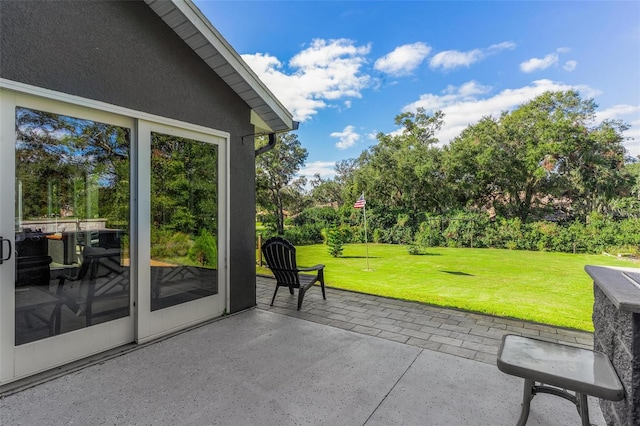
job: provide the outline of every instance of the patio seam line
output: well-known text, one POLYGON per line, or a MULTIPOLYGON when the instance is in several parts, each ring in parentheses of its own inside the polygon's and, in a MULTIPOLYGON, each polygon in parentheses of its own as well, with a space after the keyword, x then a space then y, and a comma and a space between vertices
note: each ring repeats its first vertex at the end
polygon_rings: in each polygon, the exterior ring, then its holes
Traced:
POLYGON ((420 349, 413 360, 398 379, 396 381, 393 385, 373 410, 362 425, 365 426, 383 403, 391 393, 413 365, 421 354, 423 353, 424 349, 420 349))

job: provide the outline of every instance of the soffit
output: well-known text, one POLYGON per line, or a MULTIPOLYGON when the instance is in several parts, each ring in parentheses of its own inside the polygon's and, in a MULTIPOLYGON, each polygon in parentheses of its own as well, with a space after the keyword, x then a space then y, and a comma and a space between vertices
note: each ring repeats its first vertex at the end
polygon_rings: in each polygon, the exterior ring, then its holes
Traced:
POLYGON ((292 130, 294 126, 291 113, 285 108, 231 46, 214 27, 191 0, 144 0, 147 4, 189 47, 249 105, 262 122, 268 126, 270 131, 277 132, 292 130))

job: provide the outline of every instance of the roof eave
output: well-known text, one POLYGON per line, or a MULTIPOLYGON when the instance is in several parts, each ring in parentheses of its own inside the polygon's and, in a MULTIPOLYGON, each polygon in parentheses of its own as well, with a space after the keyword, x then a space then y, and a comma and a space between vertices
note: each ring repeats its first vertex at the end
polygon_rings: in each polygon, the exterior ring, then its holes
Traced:
POLYGON ((215 28, 191 0, 144 0, 148 5, 193 51, 243 99, 269 128, 272 132, 282 132, 294 129, 294 122, 291 114, 280 102, 241 57, 215 28))

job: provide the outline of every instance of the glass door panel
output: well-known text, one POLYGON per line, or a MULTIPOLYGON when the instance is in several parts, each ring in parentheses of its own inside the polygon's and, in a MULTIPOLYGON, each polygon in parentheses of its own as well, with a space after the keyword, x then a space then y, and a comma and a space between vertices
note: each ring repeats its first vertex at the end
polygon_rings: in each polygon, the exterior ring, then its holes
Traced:
POLYGON ((15 345, 18 346, 130 316, 129 242, 130 146, 131 132, 129 128, 23 107, 16 107, 15 174, 15 345))
POLYGON ((206 297, 218 294, 218 145, 181 137, 151 132, 151 263, 151 312, 206 297))
POLYGON ((138 314, 137 341, 141 343, 221 315, 225 312, 227 274, 224 263, 227 246, 226 223, 226 136, 206 130, 180 128, 140 120, 138 124, 139 134, 139 201, 138 222, 140 230, 139 246, 136 251, 139 265, 146 265, 138 269, 138 314))

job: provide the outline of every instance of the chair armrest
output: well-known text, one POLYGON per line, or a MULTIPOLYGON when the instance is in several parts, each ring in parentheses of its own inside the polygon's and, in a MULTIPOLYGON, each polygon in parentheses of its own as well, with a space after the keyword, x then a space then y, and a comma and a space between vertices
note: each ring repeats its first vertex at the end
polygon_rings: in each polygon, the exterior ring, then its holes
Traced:
POLYGON ((298 268, 298 271, 313 271, 320 270, 324 269, 325 265, 323 264, 318 264, 313 266, 304 268, 298 268))

